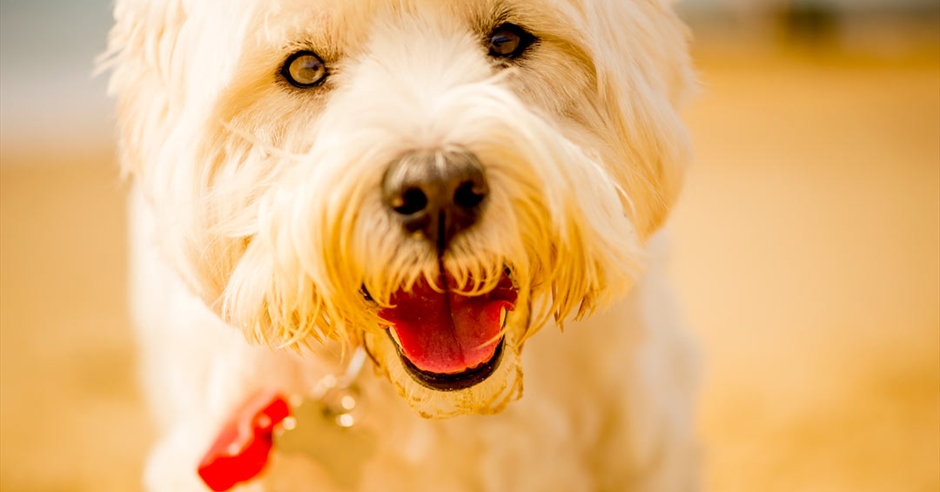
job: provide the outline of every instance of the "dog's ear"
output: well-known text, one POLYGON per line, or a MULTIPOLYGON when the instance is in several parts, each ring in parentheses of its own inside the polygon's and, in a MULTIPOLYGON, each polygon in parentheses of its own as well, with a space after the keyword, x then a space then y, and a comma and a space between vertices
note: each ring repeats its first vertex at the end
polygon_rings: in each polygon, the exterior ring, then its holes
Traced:
POLYGON ((173 112, 169 88, 174 64, 179 52, 177 39, 186 22, 186 14, 182 0, 117 0, 114 9, 115 24, 109 34, 107 51, 99 60, 99 69, 112 71, 108 92, 117 98, 117 108, 121 134, 121 160, 124 173, 132 175, 140 172, 145 152, 155 152, 171 130, 170 117, 173 112))
POLYGON ((116 0, 114 11, 115 23, 109 34, 108 49, 99 61, 99 69, 111 71, 109 93, 117 99, 117 117, 120 134, 120 160, 124 174, 136 182, 146 199, 160 209, 160 240, 181 276, 192 289, 210 302, 215 300, 222 286, 195 279, 208 277, 205 272, 217 268, 218 258, 229 258, 221 253, 207 256, 215 262, 211 267, 204 267, 208 230, 202 209, 192 203, 203 191, 205 166, 197 165, 201 157, 197 154, 205 126, 221 85, 227 83, 225 66, 233 64, 240 45, 231 40, 243 34, 227 16, 237 16, 242 11, 225 3, 194 0, 116 0))
POLYGON ((611 170, 626 189, 635 224, 641 236, 646 237, 656 230, 665 219, 681 188, 685 169, 691 157, 691 145, 689 136, 677 113, 677 108, 682 105, 696 84, 687 49, 687 30, 671 9, 672 0, 591 0, 584 3, 599 92, 604 119, 619 137, 622 164, 611 170))

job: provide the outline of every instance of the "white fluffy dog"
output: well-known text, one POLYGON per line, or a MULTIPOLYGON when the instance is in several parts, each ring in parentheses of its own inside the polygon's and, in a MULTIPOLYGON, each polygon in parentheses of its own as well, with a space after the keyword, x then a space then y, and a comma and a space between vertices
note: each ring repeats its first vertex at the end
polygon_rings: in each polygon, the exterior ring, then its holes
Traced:
POLYGON ((207 490, 196 469, 225 426, 258 391, 274 391, 317 411, 283 421, 265 471, 237 486, 244 490, 357 491, 686 491, 698 489, 692 410, 695 364, 650 246, 676 198, 690 153, 689 139, 676 113, 693 84, 684 28, 666 0, 117 0, 107 64, 112 68, 111 91, 118 96, 123 168, 132 180, 132 311, 141 336, 147 393, 162 433, 147 465, 147 489, 166 492, 207 490), (300 455, 279 440, 306 425, 300 455))

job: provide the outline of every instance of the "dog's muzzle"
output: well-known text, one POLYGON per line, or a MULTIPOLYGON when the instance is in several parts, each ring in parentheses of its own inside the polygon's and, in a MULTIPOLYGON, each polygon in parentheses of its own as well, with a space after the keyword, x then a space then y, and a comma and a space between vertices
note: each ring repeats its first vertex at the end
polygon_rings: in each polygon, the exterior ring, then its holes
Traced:
POLYGON ((441 391, 455 391, 479 384, 493 374, 500 363, 504 341, 502 332, 508 312, 514 310, 517 293, 507 270, 492 291, 472 296, 461 294, 468 286, 459 284, 443 267, 443 258, 453 240, 480 221, 490 190, 483 167, 475 155, 460 149, 453 149, 425 150, 407 153, 389 165, 382 180, 382 201, 408 235, 419 238, 435 249, 439 260, 439 276, 434 283, 422 278, 409 288, 392 294, 391 307, 382 309, 379 314, 387 324, 388 333, 407 372, 422 386, 441 391))

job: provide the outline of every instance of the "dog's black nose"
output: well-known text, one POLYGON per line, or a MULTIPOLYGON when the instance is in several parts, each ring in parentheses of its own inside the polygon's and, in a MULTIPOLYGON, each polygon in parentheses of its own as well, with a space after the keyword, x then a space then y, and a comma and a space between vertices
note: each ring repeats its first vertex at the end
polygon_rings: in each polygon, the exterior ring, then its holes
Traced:
POLYGON ((408 232, 421 234, 442 253, 454 237, 476 223, 480 218, 489 190, 482 165, 472 153, 458 150, 438 150, 434 151, 419 151, 408 153, 390 165, 383 178, 383 202, 401 221, 403 226, 408 232))

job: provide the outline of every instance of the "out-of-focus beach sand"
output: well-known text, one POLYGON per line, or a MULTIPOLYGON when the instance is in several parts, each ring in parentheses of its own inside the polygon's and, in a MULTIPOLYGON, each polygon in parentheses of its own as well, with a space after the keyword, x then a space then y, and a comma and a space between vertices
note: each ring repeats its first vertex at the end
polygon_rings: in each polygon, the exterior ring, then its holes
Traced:
MULTIPOLYGON (((715 491, 751 492, 940 491, 940 68, 935 57, 887 62, 835 56, 819 58, 784 52, 715 57, 706 50, 697 54, 704 89, 686 113, 699 155, 671 224, 675 247, 672 269, 688 320, 702 343, 705 361, 700 411, 708 487, 715 491)), ((0 187, 0 483, 2 491, 140 491, 139 476, 151 432, 134 384, 133 343, 125 311, 125 216, 121 185, 110 147, 80 155, 61 152, 52 143, 4 148, 0 187)))

